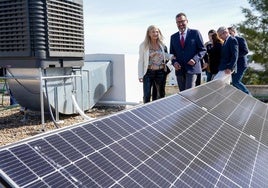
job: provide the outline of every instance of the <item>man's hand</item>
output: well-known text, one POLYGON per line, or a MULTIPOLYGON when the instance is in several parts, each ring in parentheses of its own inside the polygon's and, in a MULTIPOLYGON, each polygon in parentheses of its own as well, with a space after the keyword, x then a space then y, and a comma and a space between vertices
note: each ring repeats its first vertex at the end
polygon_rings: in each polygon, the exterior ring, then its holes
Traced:
POLYGON ((173 65, 175 69, 176 70, 180 70, 181 69, 181 65, 177 62, 176 61, 173 65))
POLYGON ((203 70, 207 69, 208 67, 208 63, 204 63, 202 69, 203 70))
POLYGON ((192 66, 193 66, 197 63, 192 59, 186 64, 188 64, 192 66))
POLYGON ((230 69, 226 69, 224 70, 225 74, 232 74, 233 71, 230 69))

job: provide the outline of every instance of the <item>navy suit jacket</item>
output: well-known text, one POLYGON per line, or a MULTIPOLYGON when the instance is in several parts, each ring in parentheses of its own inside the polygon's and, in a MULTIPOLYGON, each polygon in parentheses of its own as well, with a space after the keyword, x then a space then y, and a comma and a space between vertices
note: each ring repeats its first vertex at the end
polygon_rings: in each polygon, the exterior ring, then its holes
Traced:
POLYGON ((237 36, 234 37, 237 39, 239 47, 239 52, 237 64, 237 67, 239 67, 243 68, 248 66, 247 59, 247 55, 249 51, 248 46, 246 41, 243 37, 237 36))
POLYGON ((176 75, 185 73, 194 74, 201 73, 202 71, 201 64, 201 60, 204 56, 206 52, 206 48, 204 45, 202 37, 199 31, 198 30, 190 29, 188 28, 187 30, 184 48, 181 46, 180 41, 180 32, 178 32, 172 35, 170 41, 170 53, 174 55, 176 58, 176 60, 171 60, 173 65, 176 61, 177 62, 182 66, 182 70, 176 71, 176 75), (187 62, 191 59, 192 59, 196 62, 195 65, 188 65, 187 62))
POLYGON ((221 54, 221 58, 219 67, 219 71, 222 71, 228 69, 233 70, 237 69, 236 68, 238 57, 238 42, 235 37, 229 36, 224 43, 222 47, 221 54))

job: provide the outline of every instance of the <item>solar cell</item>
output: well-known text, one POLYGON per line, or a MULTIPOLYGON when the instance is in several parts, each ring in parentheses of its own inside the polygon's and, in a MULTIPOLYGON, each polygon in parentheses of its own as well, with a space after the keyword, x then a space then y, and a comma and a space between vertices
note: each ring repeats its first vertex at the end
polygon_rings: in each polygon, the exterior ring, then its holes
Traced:
POLYGON ((267 105, 243 93, 231 86, 218 81, 213 81, 208 83, 159 100, 92 121, 85 122, 80 124, 41 135, 7 146, 0 147, 0 180, 2 185, 9 185, 13 187, 142 187, 263 187, 268 186, 268 109, 267 105))

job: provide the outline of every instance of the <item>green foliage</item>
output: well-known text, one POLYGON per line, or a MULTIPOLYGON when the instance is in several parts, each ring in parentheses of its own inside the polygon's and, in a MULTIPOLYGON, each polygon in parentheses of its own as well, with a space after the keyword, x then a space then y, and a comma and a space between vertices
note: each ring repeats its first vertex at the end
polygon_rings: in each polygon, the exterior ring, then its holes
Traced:
POLYGON ((242 82, 247 85, 268 85, 268 71, 257 71, 251 68, 248 68, 243 77, 243 78, 242 82))
POLYGON ((250 57, 250 62, 253 61, 261 64, 265 66, 265 71, 256 71, 251 68, 248 69, 245 74, 242 81, 248 85, 268 85, 268 0, 248 0, 248 1, 252 9, 246 8, 242 8, 242 12, 245 16, 245 20, 238 24, 238 29, 241 35, 247 40, 248 46, 252 54, 250 57))
POLYGON ((248 0, 249 3, 252 9, 244 8, 242 8, 242 12, 245 16, 246 20, 239 24, 238 25, 238 29, 245 39, 247 40, 248 46, 251 52, 253 52, 252 59, 256 62, 263 64, 266 68, 267 71, 268 65, 268 1, 266 0, 248 0))

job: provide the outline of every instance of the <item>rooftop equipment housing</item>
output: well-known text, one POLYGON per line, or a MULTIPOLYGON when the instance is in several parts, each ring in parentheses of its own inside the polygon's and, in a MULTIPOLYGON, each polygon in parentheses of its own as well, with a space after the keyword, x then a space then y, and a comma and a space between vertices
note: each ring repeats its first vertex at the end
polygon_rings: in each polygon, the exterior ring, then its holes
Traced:
POLYGON ((40 110, 42 115, 42 125, 44 122, 44 111, 67 114, 79 113, 93 107, 104 95, 112 86, 113 75, 112 70, 113 64, 111 60, 106 58, 100 61, 92 61, 84 63, 85 56, 84 51, 84 39, 83 0, 0 0, 0 67, 5 67, 7 74, 6 78, 13 96, 20 105, 30 110, 36 111, 40 110))
POLYGON ((14 68, 36 68, 59 67, 64 67, 83 66, 84 50, 83 12, 83 0, 0 0, 0 55, 1 67, 14 68))

